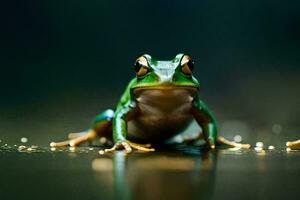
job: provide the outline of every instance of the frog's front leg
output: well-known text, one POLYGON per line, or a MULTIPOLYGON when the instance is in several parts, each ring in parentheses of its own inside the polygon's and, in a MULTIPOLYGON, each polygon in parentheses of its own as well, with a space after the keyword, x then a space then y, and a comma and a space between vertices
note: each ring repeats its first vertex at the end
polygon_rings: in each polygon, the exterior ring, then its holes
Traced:
POLYGON ((290 141, 286 142, 286 146, 290 148, 300 148, 300 140, 296 140, 294 141, 290 141))
POLYGON ((193 107, 192 111, 196 120, 200 126, 201 126, 202 130, 203 137, 211 149, 214 149, 216 144, 223 144, 232 147, 246 148, 250 148, 250 144, 244 144, 238 143, 231 141, 228 140, 223 137, 217 135, 217 131, 216 124, 214 119, 208 110, 207 106, 201 101, 197 98, 193 103, 193 107))
POLYGON ((198 124, 201 126, 202 130, 203 136, 205 140, 211 149, 214 149, 216 144, 217 138, 217 130, 215 121, 211 114, 209 112, 207 108, 204 104, 203 102, 198 99, 195 99, 193 102, 192 112, 198 124))
MULTIPOLYGON (((113 151, 121 149, 126 151, 126 153, 129 153, 134 149, 146 152, 154 151, 154 149, 152 148, 148 148, 152 145, 148 144, 140 144, 134 143, 126 139, 127 131, 127 121, 134 118, 136 115, 138 111, 138 109, 135 102, 130 101, 124 105, 120 106, 115 113, 113 120, 113 139, 115 143, 113 147, 109 149, 106 149, 103 151, 108 152, 113 152, 113 151)), ((98 152, 102 154, 102 151, 98 152)))
POLYGON ((109 131, 110 133, 109 129, 111 128, 112 120, 114 114, 114 110, 109 109, 105 111, 98 115, 97 115, 92 124, 92 128, 86 131, 78 133, 70 133, 68 137, 69 137, 69 140, 67 140, 60 142, 51 142, 50 145, 51 147, 55 147, 72 146, 76 146, 83 142, 92 140, 97 137, 97 135, 101 136, 105 136, 109 131))

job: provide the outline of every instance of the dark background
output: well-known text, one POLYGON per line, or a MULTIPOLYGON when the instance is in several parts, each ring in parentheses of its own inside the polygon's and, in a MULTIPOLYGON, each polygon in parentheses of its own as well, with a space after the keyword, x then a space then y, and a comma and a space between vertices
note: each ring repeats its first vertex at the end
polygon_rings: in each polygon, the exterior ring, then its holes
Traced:
POLYGON ((286 139, 297 139, 300 135, 300 111, 299 107, 300 71, 300 1, 296 0, 262 0, 242 1, 238 0, 228 1, 219 0, 185 1, 172 0, 164 1, 120 1, 96 0, 90 1, 68 0, 64 1, 51 0, 47 1, 10 1, 2 2, 0 8, 0 49, 0 139, 11 144, 18 143, 21 137, 28 137, 31 143, 46 145, 52 140, 61 140, 69 132, 80 131, 88 127, 92 118, 103 109, 113 108, 128 82, 134 75, 132 64, 136 58, 146 52, 159 59, 172 59, 178 52, 190 53, 196 64, 195 75, 202 85, 200 96, 211 109, 217 119, 220 132, 229 138, 240 133, 250 144, 260 140, 271 144, 284 145, 286 139))

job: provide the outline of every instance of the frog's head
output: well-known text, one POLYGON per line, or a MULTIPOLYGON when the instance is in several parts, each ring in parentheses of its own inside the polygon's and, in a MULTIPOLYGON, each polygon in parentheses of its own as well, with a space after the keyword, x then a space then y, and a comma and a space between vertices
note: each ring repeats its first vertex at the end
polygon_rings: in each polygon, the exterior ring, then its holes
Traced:
POLYGON ((174 59, 166 61, 161 61, 154 59, 148 54, 144 54, 143 56, 139 57, 136 61, 134 66, 136 74, 136 80, 132 87, 132 88, 157 87, 163 88, 170 87, 189 87, 197 89, 199 88, 199 84, 197 80, 193 75, 193 70, 194 64, 190 57, 184 54, 180 54, 176 55, 174 59))

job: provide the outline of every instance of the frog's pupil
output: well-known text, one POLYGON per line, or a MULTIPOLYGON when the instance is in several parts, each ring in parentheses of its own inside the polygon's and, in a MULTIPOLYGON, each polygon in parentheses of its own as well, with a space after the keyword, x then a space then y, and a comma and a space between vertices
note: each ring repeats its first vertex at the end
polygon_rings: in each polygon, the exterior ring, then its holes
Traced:
POLYGON ((191 60, 190 59, 187 63, 188 66, 191 71, 193 71, 194 67, 194 62, 191 60))
POLYGON ((134 65, 135 71, 136 72, 138 72, 142 66, 138 61, 137 62, 136 61, 134 65))

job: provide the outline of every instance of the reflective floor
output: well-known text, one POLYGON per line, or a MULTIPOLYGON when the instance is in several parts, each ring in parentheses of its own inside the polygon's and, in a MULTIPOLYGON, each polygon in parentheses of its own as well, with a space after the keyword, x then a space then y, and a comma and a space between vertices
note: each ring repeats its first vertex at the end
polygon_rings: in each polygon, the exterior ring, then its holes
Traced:
POLYGON ((118 152, 114 154, 98 155, 99 147, 88 147, 57 149, 43 148, 35 146, 11 146, 3 144, 0 150, 0 200, 13 199, 114 199, 219 199, 291 199, 299 196, 300 164, 300 151, 272 150, 257 150, 221 149, 213 151, 186 146, 168 146, 151 153, 140 153, 136 152, 129 155, 118 152))

